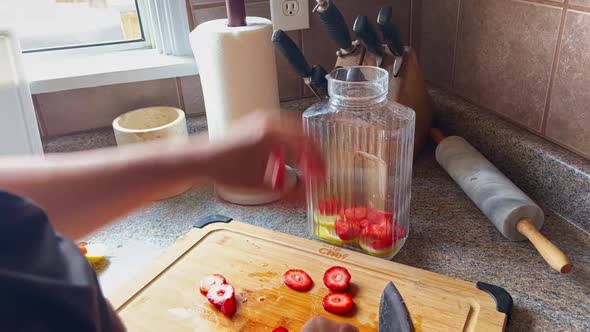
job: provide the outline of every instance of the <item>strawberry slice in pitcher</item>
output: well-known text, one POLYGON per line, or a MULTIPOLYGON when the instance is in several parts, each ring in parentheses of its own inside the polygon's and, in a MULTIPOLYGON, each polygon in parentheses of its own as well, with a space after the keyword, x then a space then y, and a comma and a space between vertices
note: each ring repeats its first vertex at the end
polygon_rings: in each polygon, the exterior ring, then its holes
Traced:
POLYGON ((335 231, 337 235, 341 240, 346 241, 351 241, 357 239, 361 232, 361 227, 360 222, 356 221, 357 220, 346 221, 342 219, 338 219, 335 224, 335 231))

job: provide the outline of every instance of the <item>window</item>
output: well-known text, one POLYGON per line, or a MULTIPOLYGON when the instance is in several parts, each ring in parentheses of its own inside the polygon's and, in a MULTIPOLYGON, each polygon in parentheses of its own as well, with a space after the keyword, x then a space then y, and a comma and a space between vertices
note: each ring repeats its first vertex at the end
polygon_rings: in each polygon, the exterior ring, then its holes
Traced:
POLYGON ((121 45, 121 48, 140 48, 146 46, 146 32, 142 24, 138 0, 0 0, 0 23, 11 28, 17 33, 23 53, 107 45, 121 45))
POLYGON ((189 14, 186 0, 0 0, 0 34, 5 26, 16 32, 22 48, 25 75, 33 94, 44 93, 106 85, 192 75, 199 73, 189 43, 189 14))

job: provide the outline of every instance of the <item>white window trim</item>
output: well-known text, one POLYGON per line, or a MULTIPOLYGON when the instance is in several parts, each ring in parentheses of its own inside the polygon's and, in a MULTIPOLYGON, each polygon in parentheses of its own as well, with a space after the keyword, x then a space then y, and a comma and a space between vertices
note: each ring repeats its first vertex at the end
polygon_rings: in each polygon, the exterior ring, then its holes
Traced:
POLYGON ((183 1, 140 0, 139 3, 145 37, 147 42, 128 43, 54 51, 30 53, 24 54, 25 72, 33 94, 45 93, 98 86, 186 76, 199 74, 196 63, 192 54, 188 37, 189 29, 187 11, 183 1))

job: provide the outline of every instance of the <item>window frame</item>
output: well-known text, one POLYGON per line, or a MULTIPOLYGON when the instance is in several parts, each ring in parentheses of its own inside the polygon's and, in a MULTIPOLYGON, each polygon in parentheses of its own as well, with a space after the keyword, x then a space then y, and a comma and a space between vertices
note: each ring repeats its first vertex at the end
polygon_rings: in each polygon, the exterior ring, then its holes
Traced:
POLYGON ((32 49, 22 51, 23 54, 30 54, 50 52, 61 52, 61 54, 74 53, 90 53, 116 51, 138 49, 152 48, 152 44, 150 38, 151 23, 145 14, 148 9, 146 0, 134 0, 138 15, 140 27, 142 34, 142 38, 140 39, 127 41, 125 40, 99 43, 59 46, 46 48, 32 49))
POLYGON ((44 93, 122 83, 136 82, 157 79, 197 75, 198 69, 190 47, 188 35, 190 32, 188 15, 192 14, 187 9, 185 1, 181 0, 166 1, 156 0, 137 0, 145 41, 141 42, 131 42, 107 45, 61 49, 23 53, 26 74, 33 94, 44 93), (89 67, 101 67, 101 72, 93 72, 89 67), (70 58, 77 66, 67 65, 70 58), (178 33, 186 30, 186 34, 178 33))

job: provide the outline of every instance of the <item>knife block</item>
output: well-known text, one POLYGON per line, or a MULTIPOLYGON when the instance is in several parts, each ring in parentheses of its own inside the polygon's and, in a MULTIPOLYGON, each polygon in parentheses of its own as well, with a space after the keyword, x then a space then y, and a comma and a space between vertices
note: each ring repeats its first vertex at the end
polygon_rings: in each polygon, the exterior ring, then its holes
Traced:
MULTIPOLYGON (((422 150, 429 136, 433 115, 433 107, 424 82, 420 67, 418 63, 415 51, 412 47, 406 46, 404 52, 402 65, 397 78, 393 74, 393 67, 395 58, 389 51, 387 46, 383 45, 383 55, 382 62, 380 67, 385 69, 390 73, 389 90, 388 95, 389 99, 411 108, 415 111, 416 115, 415 130, 414 153, 414 158, 422 150)), ((336 68, 343 67, 360 66, 377 66, 377 58, 373 54, 369 52, 360 44, 353 53, 337 57, 336 68)))

